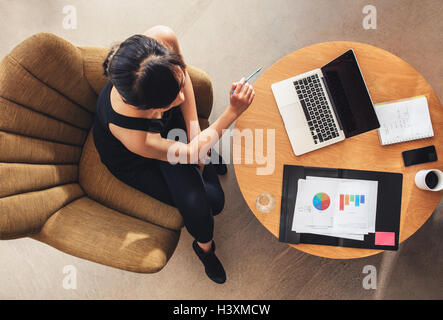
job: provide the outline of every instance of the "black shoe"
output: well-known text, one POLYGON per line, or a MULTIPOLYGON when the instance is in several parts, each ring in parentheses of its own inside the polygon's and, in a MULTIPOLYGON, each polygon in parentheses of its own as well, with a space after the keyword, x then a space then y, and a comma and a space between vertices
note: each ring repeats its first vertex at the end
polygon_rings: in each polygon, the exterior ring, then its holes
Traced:
POLYGON ((216 171, 218 175, 225 175, 227 172, 227 168, 226 164, 218 163, 220 164, 214 164, 215 168, 216 171))
POLYGON ((211 249, 208 253, 204 252, 202 248, 198 244, 195 239, 192 245, 194 250, 199 258, 205 266, 205 271, 208 277, 216 283, 221 284, 226 281, 226 274, 224 269, 221 263, 215 254, 215 243, 213 240, 211 249))
POLYGON ((217 164, 214 164, 215 169, 218 175, 225 175, 227 172, 227 168, 226 164, 223 163, 223 159, 220 154, 219 157, 219 159, 217 164))

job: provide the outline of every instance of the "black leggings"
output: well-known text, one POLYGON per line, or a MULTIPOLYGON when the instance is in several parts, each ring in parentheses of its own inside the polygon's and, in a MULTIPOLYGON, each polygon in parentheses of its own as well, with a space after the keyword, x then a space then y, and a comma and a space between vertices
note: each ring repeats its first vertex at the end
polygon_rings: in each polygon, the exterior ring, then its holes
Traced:
MULTIPOLYGON (((145 166, 141 169, 135 170, 130 174, 120 175, 116 177, 131 186, 160 201, 177 208, 183 217, 184 224, 190 234, 199 242, 204 243, 210 241, 213 237, 214 221, 213 217, 221 212, 224 206, 225 200, 224 193, 219 181, 218 176, 212 163, 205 165, 202 174, 197 164, 174 164, 164 161, 152 159, 148 159, 145 166)), ((161 135, 166 138, 168 130, 175 128, 181 128, 186 131, 184 121, 178 106, 172 117, 166 124, 161 135)))

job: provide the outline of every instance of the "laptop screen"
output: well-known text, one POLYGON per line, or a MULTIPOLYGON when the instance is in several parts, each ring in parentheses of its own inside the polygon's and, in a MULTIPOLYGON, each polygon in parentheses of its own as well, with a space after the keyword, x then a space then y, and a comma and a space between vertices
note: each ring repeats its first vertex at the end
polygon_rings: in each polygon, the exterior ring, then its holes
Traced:
POLYGON ((358 65, 353 50, 349 50, 345 53, 321 68, 327 84, 329 88, 329 93, 341 123, 341 125, 346 137, 354 136, 380 127, 371 99, 358 65))

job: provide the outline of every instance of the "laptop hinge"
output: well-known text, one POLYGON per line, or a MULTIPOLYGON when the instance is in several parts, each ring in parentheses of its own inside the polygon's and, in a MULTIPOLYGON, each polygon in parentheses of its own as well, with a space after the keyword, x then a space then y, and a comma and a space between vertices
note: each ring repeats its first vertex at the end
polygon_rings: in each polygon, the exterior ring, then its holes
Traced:
POLYGON ((341 131, 342 129, 343 131, 343 127, 339 116, 337 110, 332 96, 326 81, 325 79, 326 78, 322 76, 321 78, 325 87, 334 112, 339 126, 341 131))

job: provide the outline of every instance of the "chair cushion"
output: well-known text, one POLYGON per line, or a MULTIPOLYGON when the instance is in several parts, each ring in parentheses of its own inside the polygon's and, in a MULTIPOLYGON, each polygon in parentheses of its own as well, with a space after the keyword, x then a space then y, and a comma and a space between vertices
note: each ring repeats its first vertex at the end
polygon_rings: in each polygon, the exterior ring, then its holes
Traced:
MULTIPOLYGON (((0 192, 0 198, 33 191, 38 191, 56 186, 61 186, 70 183, 78 182, 78 166, 76 165, 39 164, 15 163, 0 163, 0 192)), ((81 190, 80 186, 77 187, 81 190)))
POLYGON ((101 161, 93 140, 92 130, 91 130, 82 151, 79 167, 79 182, 89 197, 108 207, 129 215, 160 226, 174 230, 180 230, 183 225, 183 219, 177 208, 166 204, 126 184, 115 177, 101 161))
POLYGON ((85 259, 120 269, 142 273, 152 273, 157 272, 165 266, 175 250, 181 231, 174 231, 133 218, 106 207, 85 196, 74 201, 57 211, 44 225, 39 234, 33 235, 32 238, 41 241, 66 253, 85 259))
POLYGON ((6 132, 0 131, 0 162, 20 163, 39 164, 78 164, 81 155, 82 149, 81 147, 33 138, 6 132))
POLYGON ((33 233, 37 233, 51 215, 67 204, 76 199, 83 197, 84 193, 81 187, 76 183, 63 184, 55 187, 18 194, 0 198, 0 239, 13 239, 27 236, 33 233))

